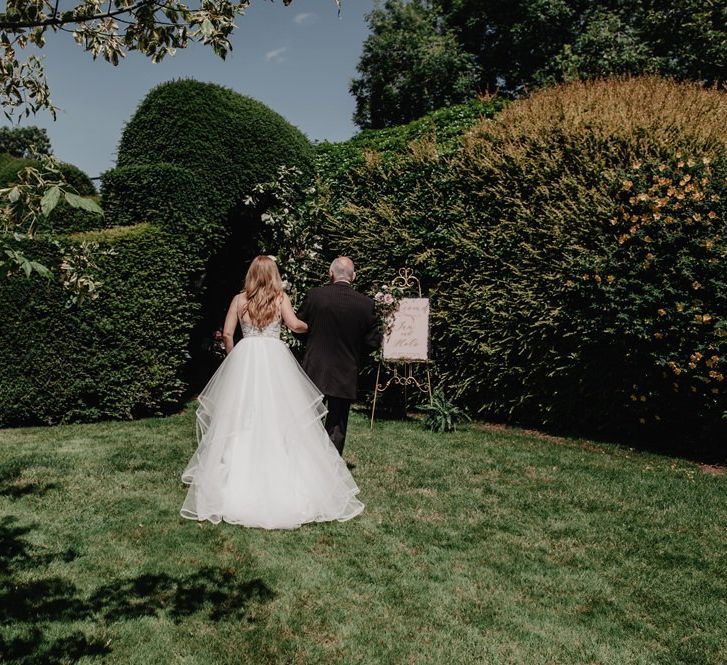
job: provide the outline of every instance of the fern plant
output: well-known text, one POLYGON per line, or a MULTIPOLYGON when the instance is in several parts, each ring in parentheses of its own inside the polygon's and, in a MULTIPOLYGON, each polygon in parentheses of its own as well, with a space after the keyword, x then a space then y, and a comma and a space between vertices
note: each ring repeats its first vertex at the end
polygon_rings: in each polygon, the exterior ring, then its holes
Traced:
POLYGON ((472 420, 465 412, 446 398, 442 389, 439 388, 433 393, 431 402, 420 405, 419 409, 426 413, 426 416, 423 423, 425 428, 435 432, 451 432, 456 431, 458 422, 467 421, 472 420))

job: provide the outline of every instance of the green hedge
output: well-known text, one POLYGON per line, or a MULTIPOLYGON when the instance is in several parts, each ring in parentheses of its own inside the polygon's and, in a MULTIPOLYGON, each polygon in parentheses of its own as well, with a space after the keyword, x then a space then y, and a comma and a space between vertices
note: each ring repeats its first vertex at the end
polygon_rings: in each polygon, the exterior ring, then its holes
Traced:
MULTIPOLYGON (((6 314, 0 320, 0 366, 0 426, 123 418, 162 413, 178 407, 186 389, 182 377, 188 357, 188 337, 198 307, 187 291, 186 255, 166 232, 147 223, 130 227, 117 227, 74 236, 73 241, 89 240, 100 243, 102 249, 113 249, 114 255, 100 257, 100 275, 104 285, 99 298, 78 308, 66 309, 66 295, 57 280, 0 276, 0 301, 6 314)), ((36 240, 25 250, 53 265, 60 260, 53 247, 36 240)))
MULTIPOLYGON (((312 150, 305 136, 264 105, 215 85, 183 80, 158 87, 147 96, 125 129, 119 149, 118 167, 102 175, 103 218, 59 206, 41 229, 65 244, 89 240, 115 252, 99 258, 100 298, 76 308, 65 308, 67 298, 57 278, 46 283, 37 277, 0 276, 0 308, 11 313, 0 322, 0 363, 5 370, 0 379, 0 426, 131 417, 164 412, 179 406, 193 381, 207 380, 189 353, 198 353, 200 366, 210 360, 201 349, 218 322, 217 300, 239 287, 244 257, 254 248, 254 230, 260 222, 241 206, 243 197, 252 193, 252 186, 273 176, 280 165, 310 166, 312 150), (218 280, 208 289, 210 279, 218 280)), ((53 244, 39 239, 24 247, 25 253, 58 270, 60 259, 53 244)), ((19 160, 0 158, 0 173, 17 174, 19 160)), ((72 183, 84 193, 82 173, 68 169, 72 183)))
POLYGON ((464 133, 477 122, 484 118, 491 118, 507 104, 503 98, 493 97, 471 100, 470 102, 438 110, 410 123, 398 127, 375 130, 364 130, 348 141, 340 143, 322 142, 316 146, 316 162, 318 172, 325 174, 325 178, 345 187, 348 181, 348 173, 353 168, 363 166, 368 158, 374 155, 381 161, 396 160, 403 153, 408 153, 420 143, 434 141, 440 154, 446 154, 458 149, 464 133))
POLYGON ((329 168, 321 174, 328 254, 345 253, 356 259, 362 287, 367 290, 405 264, 415 268, 432 298, 434 351, 440 379, 473 413, 491 419, 635 441, 649 439, 679 447, 724 447, 727 407, 727 285, 724 279, 727 157, 726 98, 723 93, 651 78, 572 84, 548 90, 509 105, 492 120, 484 120, 464 134, 456 151, 421 138, 395 156, 366 152, 352 169, 329 168))
MULTIPOLYGON (((224 221, 245 196, 251 194, 254 184, 272 179, 280 165, 297 166, 305 170, 311 169, 312 150, 305 136, 278 114, 260 102, 218 85, 190 80, 181 80, 163 84, 152 90, 141 103, 124 130, 118 152, 118 166, 123 168, 164 163, 187 169, 196 175, 195 192, 199 201, 205 205, 210 219, 216 216, 224 221)), ((186 184, 181 199, 188 200, 186 184)))
POLYGON ((199 182, 194 173, 185 168, 173 164, 158 163, 120 167, 105 172, 102 176, 102 198, 104 207, 112 211, 117 224, 129 225, 152 220, 163 225, 166 219, 182 213, 196 218, 200 215, 203 207, 199 190, 199 182))

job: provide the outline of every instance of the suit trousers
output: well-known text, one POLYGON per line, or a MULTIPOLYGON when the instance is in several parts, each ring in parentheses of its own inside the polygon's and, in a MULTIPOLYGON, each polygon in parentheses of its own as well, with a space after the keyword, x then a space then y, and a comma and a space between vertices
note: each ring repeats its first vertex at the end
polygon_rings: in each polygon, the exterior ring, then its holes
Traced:
POLYGON ((325 422, 325 428, 333 444, 341 456, 343 451, 350 408, 353 400, 330 396, 326 396, 327 407, 328 411, 325 422))

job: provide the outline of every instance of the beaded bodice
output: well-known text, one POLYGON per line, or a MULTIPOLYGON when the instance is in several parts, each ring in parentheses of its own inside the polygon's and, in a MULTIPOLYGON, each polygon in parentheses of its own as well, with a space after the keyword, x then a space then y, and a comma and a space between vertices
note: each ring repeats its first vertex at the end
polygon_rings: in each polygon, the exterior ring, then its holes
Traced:
POLYGON ((258 337, 262 337, 279 339, 281 330, 281 320, 277 319, 261 329, 251 324, 241 322, 243 338, 258 337))

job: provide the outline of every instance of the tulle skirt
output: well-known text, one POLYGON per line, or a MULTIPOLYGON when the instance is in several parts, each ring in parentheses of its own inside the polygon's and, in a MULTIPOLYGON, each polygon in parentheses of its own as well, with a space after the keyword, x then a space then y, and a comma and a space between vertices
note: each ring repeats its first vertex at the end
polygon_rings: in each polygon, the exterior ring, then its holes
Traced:
POLYGON ((307 522, 350 519, 362 512, 364 506, 356 497, 359 490, 346 465, 331 442, 322 424, 326 411, 321 394, 299 365, 285 343, 276 338, 252 337, 242 339, 225 359, 198 398, 197 421, 197 449, 182 474, 182 481, 190 486, 181 511, 182 517, 194 520, 220 521, 269 529, 291 529, 307 522))

